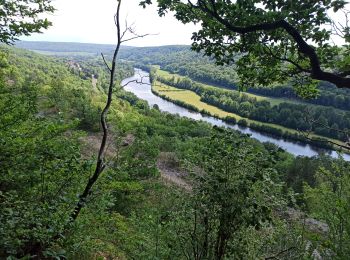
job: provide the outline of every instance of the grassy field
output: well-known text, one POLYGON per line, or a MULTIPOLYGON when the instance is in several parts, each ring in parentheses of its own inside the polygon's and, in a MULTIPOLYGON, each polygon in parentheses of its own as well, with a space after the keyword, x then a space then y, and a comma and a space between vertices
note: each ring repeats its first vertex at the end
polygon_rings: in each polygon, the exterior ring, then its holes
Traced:
MULTIPOLYGON (((271 106, 278 105, 281 103, 285 103, 302 104, 302 102, 288 99, 280 98, 275 98, 267 97, 249 93, 247 92, 240 92, 241 95, 246 95, 252 98, 254 98, 258 101, 262 101, 264 100, 270 102, 271 106)), ((181 76, 177 74, 172 74, 166 71, 162 70, 158 69, 160 70, 157 70, 157 74, 161 77, 168 79, 172 78, 173 77, 176 79, 180 78, 184 78, 184 76, 181 76)), ((239 91, 235 90, 231 90, 201 83, 199 83, 201 86, 207 89, 212 89, 219 90, 225 92, 234 92, 239 93, 239 91)))
POLYGON ((221 118, 225 118, 226 116, 230 116, 234 117, 238 120, 242 118, 238 115, 224 111, 214 106, 208 104, 200 100, 200 96, 195 93, 195 92, 188 90, 177 89, 177 88, 166 85, 158 81, 153 85, 153 90, 158 93, 161 94, 165 95, 170 98, 176 100, 182 101, 188 104, 194 105, 196 107, 200 110, 205 110, 216 116, 221 118))
MULTIPOLYGON (((257 121, 242 117, 236 114, 229 112, 224 111, 221 109, 212 105, 210 105, 200 100, 200 96, 195 93, 195 92, 188 90, 179 89, 165 84, 158 81, 155 81, 152 86, 152 90, 160 95, 164 95, 169 98, 173 100, 181 101, 187 104, 195 106, 198 110, 207 110, 210 114, 222 119, 225 119, 227 116, 235 118, 237 121, 241 119, 245 119, 249 124, 253 123, 272 127, 283 130, 283 131, 288 132, 292 134, 301 134, 296 130, 284 127, 279 125, 257 121)), ((312 134, 308 137, 314 137, 323 138, 334 142, 342 145, 344 143, 338 140, 332 139, 317 135, 312 134)))
POLYGON ((82 52, 59 52, 47 51, 37 50, 33 50, 34 52, 45 55, 52 56, 94 56, 98 55, 96 53, 82 52))
POLYGON ((249 124, 254 123, 262 125, 267 125, 273 127, 278 128, 282 130, 291 132, 292 133, 297 133, 297 131, 281 126, 273 124, 268 123, 264 123, 246 118, 240 116, 234 113, 225 111, 215 106, 206 103, 200 100, 200 96, 194 92, 189 90, 178 89, 174 87, 165 84, 157 81, 153 84, 152 88, 155 92, 168 97, 171 99, 180 101, 194 106, 200 110, 206 110, 211 114, 215 116, 223 119, 228 116, 235 118, 237 121, 241 119, 245 119, 249 124))

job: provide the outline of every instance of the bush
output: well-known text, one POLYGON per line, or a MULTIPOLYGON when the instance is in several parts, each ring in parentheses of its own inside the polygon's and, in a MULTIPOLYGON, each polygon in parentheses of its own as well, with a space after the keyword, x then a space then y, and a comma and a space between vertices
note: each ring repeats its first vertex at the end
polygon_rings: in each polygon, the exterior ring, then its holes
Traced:
POLYGON ((230 116, 226 116, 225 121, 232 124, 236 124, 237 122, 236 118, 230 116))
POLYGON ((248 122, 244 119, 241 119, 236 123, 241 126, 246 127, 248 126, 248 122))

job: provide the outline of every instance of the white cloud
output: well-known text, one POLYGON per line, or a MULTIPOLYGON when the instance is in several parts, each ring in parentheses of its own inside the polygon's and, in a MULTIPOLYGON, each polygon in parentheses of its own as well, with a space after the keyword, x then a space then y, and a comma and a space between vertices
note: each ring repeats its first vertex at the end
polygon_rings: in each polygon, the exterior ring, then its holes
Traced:
MULTIPOLYGON (((53 2, 57 10, 54 15, 48 18, 53 22, 53 26, 47 30, 42 34, 34 34, 28 37, 22 37, 21 40, 30 40, 72 42, 111 43, 115 43, 116 33, 113 17, 116 10, 117 0, 57 0, 53 2)), ((190 44, 192 32, 196 30, 197 26, 190 24, 184 25, 178 21, 171 15, 164 17, 159 17, 155 6, 151 6, 145 9, 139 6, 139 0, 123 0, 121 12, 124 21, 125 16, 130 23, 134 22, 136 29, 139 34, 150 33, 159 35, 150 36, 127 43, 136 46, 150 46, 174 44, 190 44)))

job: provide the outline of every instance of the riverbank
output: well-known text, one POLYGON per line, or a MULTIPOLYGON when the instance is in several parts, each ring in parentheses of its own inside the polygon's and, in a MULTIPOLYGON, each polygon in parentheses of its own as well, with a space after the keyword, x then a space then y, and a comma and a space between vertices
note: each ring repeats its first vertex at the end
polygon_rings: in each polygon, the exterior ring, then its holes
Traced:
POLYGON ((213 115, 219 116, 220 118, 227 117, 223 112, 232 113, 228 115, 236 120, 243 118, 249 122, 274 128, 273 133, 280 130, 287 131, 294 134, 296 132, 305 136, 308 132, 307 139, 325 139, 339 146, 344 146, 344 140, 347 140, 346 129, 350 129, 350 113, 345 111, 340 110, 323 106, 300 104, 293 102, 283 102, 283 100, 252 95, 232 90, 224 90, 220 88, 199 83, 188 78, 153 67, 151 75, 160 87, 159 92, 165 92, 172 100, 179 100, 195 106, 201 110, 207 110, 213 115), (203 102, 209 106, 208 109, 204 108, 203 102), (318 122, 323 122, 321 127, 318 122), (189 90, 183 92, 180 90, 189 90), (172 90, 169 86, 174 87, 172 90))
MULTIPOLYGON (((338 152, 332 149, 323 149, 305 142, 297 141, 287 138, 281 138, 274 135, 263 132, 235 124, 228 123, 218 118, 200 113, 176 104, 170 101, 168 101, 152 93, 151 85, 148 78, 149 74, 145 71, 138 69, 136 69, 134 76, 123 81, 124 83, 130 81, 135 81, 127 85, 124 89, 129 92, 133 93, 136 97, 147 102, 150 107, 157 106, 160 111, 172 114, 174 114, 194 120, 200 120, 216 126, 229 128, 242 133, 250 135, 250 137, 264 143, 271 143, 295 156, 313 157, 322 154, 328 155, 334 158, 339 158, 338 152), (136 80, 139 80, 143 77, 143 84, 136 82, 136 80)), ((341 155, 346 161, 350 161, 350 155, 346 154, 341 155)))
MULTIPOLYGON (((222 110, 214 106, 208 104, 202 101, 199 95, 189 90, 179 89, 165 84, 159 81, 154 81, 152 84, 152 93, 166 100, 174 103, 178 105, 199 113, 217 118, 231 124, 236 124, 266 133, 284 139, 292 139, 292 140, 310 144, 325 149, 336 149, 330 142, 340 145, 345 145, 341 142, 333 139, 327 138, 313 134, 304 134, 298 131, 274 124, 260 122, 242 117, 236 114, 222 110)), ((343 152, 347 152, 344 149, 343 152)))
MULTIPOLYGON (((219 87, 212 85, 207 84, 202 82, 193 80, 192 79, 190 80, 194 81, 199 84, 205 89, 210 90, 220 89, 221 91, 225 91, 228 93, 236 93, 241 95, 245 95, 258 101, 266 101, 270 103, 272 105, 278 105, 282 103, 299 104, 303 104, 302 102, 294 100, 289 100, 285 98, 276 98, 263 96, 247 92, 244 91, 244 92, 236 90, 223 87, 219 87)), ((179 81, 187 77, 177 74, 173 74, 167 71, 161 69, 157 69, 157 75, 162 78, 166 80, 169 80, 174 79, 175 81, 179 81)))

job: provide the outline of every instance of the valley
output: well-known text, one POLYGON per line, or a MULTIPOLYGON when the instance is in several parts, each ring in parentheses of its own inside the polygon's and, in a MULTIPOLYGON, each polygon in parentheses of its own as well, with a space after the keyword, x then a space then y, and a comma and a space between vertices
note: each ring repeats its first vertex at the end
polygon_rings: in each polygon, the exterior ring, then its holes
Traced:
POLYGON ((349 260, 350 251, 350 2, 343 0, 312 1, 296 0, 291 1, 153 0, 57 1, 51 0, 0 0, 0 259, 13 260, 258 260, 349 260))
MULTIPOLYGON (((283 114, 282 118, 292 117, 300 107, 307 106, 323 116, 328 122, 342 118, 337 127, 346 131, 348 109, 338 107, 315 104, 293 97, 280 97, 258 93, 220 86, 209 69, 206 83, 203 75, 194 75, 185 71, 187 62, 171 63, 179 69, 175 72, 165 63, 179 61, 178 57, 188 52, 188 46, 173 46, 152 48, 153 54, 143 55, 149 48, 122 48, 117 72, 112 104, 107 118, 110 134, 107 140, 106 167, 75 223, 67 230, 67 222, 85 184, 90 181, 99 147, 101 132, 99 116, 107 99, 109 73, 103 61, 94 51, 100 47, 96 45, 73 44, 51 43, 43 51, 42 44, 30 43, 36 52, 10 47, 1 46, 0 106, 2 110, 0 136, 1 187, 0 202, 3 209, 0 220, 4 228, 0 230, 0 257, 10 255, 23 256, 37 250, 39 243, 43 258, 49 258, 53 255, 70 259, 96 259, 100 257, 124 259, 182 259, 185 255, 194 252, 188 241, 201 241, 204 231, 189 232, 188 228, 205 227, 206 220, 213 225, 222 221, 218 209, 224 214, 237 211, 242 214, 230 214, 226 224, 238 230, 231 233, 255 250, 248 252, 256 258, 265 258, 290 248, 283 256, 292 259, 294 254, 305 255, 324 252, 321 243, 330 243, 328 236, 333 227, 327 216, 318 216, 320 203, 329 213, 327 197, 331 191, 319 186, 322 176, 333 178, 347 186, 349 156, 345 153, 339 159, 333 143, 347 145, 342 135, 330 136, 331 132, 315 128, 307 137, 327 140, 327 146, 321 148, 305 139, 301 141, 302 131, 278 124, 254 119, 254 110, 262 105, 261 115, 273 109, 283 114), (242 102, 252 113, 244 115, 246 109, 231 111, 232 105, 228 100, 236 100, 238 108, 242 102), (139 53, 147 62, 131 58, 139 53), (158 55, 157 64, 153 61, 154 52, 158 55), (219 106, 215 98, 227 106, 219 106), (167 51, 168 57, 157 54, 167 51), (63 45, 63 51, 55 49, 63 45), (304 249, 311 244, 310 250, 304 249)), ((191 68, 198 72, 210 68, 219 76, 217 66, 195 53, 186 58, 198 64, 191 68)), ((239 243, 232 240, 234 251, 247 256, 239 243)), ((234 72, 224 67, 220 80, 234 72)), ((209 232, 212 238, 218 234, 218 227, 209 232)), ((109 46, 101 47, 110 57, 109 46)), ((277 112, 266 118, 276 118, 277 112)), ((276 92, 281 91, 282 87, 277 87, 276 92)))
MULTIPOLYGON (((152 106, 156 105, 162 111, 180 115, 192 119, 205 121, 213 125, 230 128, 249 135, 253 138, 263 142, 267 142, 272 143, 292 154, 298 156, 307 156, 309 157, 316 156, 323 153, 331 155, 333 157, 338 157, 337 152, 324 149, 301 142, 280 138, 277 136, 267 134, 250 128, 246 126, 242 126, 223 121, 227 116, 234 116, 233 114, 224 111, 200 101, 200 98, 194 92, 178 89, 155 82, 151 87, 146 81, 146 84, 142 84, 132 83, 125 87, 125 90, 131 92, 141 99, 145 100, 152 106), (204 109, 212 113, 218 113, 213 117, 206 113, 199 113, 204 109), (189 105, 183 105, 182 103, 172 104, 173 100, 178 100, 189 105), (157 90, 161 92, 160 94, 156 95, 157 90), (195 109, 190 106, 195 104, 195 109)), ((124 82, 138 78, 145 77, 148 73, 136 70, 134 78, 125 79, 124 82)), ((342 155, 345 160, 349 160, 350 158, 346 153, 342 155)), ((247 122, 252 123, 248 118, 247 122)))

